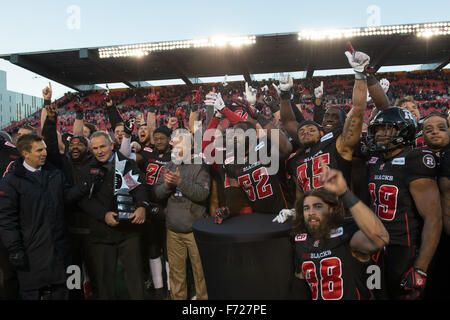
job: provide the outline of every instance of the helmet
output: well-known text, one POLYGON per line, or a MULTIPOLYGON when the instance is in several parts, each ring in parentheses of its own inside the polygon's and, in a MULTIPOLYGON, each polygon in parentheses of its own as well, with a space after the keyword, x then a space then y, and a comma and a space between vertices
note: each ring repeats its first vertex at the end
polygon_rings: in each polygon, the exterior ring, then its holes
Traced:
POLYGON ((417 124, 415 117, 406 109, 398 107, 390 107, 381 111, 380 111, 370 123, 368 129, 368 146, 370 151, 375 152, 386 152, 397 148, 400 146, 408 146, 413 144, 416 136, 417 124), (387 133, 390 126, 394 127, 397 131, 394 135, 391 130, 388 140, 382 143, 377 143, 376 138, 376 131, 381 126, 385 126, 387 133))

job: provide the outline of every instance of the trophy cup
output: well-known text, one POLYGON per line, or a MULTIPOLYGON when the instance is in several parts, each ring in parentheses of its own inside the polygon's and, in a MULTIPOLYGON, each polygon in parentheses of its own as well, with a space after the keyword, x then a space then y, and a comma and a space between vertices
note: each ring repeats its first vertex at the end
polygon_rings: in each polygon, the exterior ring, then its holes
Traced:
POLYGON ((138 182, 139 174, 132 174, 131 170, 126 174, 124 174, 126 160, 119 161, 117 153, 115 155, 115 176, 114 183, 115 187, 114 194, 116 198, 117 204, 117 214, 118 212, 117 220, 129 220, 131 215, 133 214, 136 209, 136 205, 134 200, 130 192, 141 184, 138 182))

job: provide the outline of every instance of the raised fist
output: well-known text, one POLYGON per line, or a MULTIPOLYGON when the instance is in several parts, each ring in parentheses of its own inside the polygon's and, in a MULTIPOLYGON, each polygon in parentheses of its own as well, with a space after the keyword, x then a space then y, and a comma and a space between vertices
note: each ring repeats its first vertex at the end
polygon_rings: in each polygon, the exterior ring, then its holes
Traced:
POLYGON ((366 54, 362 52, 358 51, 353 52, 353 54, 346 50, 345 55, 346 55, 350 65, 354 70, 356 72, 363 73, 368 65, 370 61, 370 57, 366 54))
POLYGON ((315 97, 318 99, 322 98, 323 94, 323 81, 321 81, 321 85, 320 86, 315 88, 314 93, 315 97))
POLYGON ((281 92, 289 92, 293 86, 293 78, 289 76, 287 77, 281 77, 279 81, 280 82, 278 87, 281 92))
POLYGON ((225 104, 222 98, 220 93, 209 92, 207 96, 206 94, 206 100, 204 101, 205 105, 209 106, 213 106, 215 110, 220 112, 221 111, 225 108, 225 104))
POLYGON ((255 88, 254 90, 251 86, 250 87, 246 81, 245 86, 245 92, 244 94, 247 101, 250 105, 254 105, 256 102, 256 98, 257 92, 255 88))

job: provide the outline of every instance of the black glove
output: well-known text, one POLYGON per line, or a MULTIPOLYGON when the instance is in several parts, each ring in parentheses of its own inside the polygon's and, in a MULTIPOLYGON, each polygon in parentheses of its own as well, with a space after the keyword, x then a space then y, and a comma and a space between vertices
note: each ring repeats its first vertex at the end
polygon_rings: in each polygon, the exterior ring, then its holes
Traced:
POLYGON ((135 124, 135 119, 136 118, 132 117, 128 119, 124 122, 124 132, 127 134, 131 135, 132 131, 133 132, 135 124))
POLYGON ((20 271, 24 271, 28 270, 28 260, 24 250, 20 250, 12 252, 9 255, 9 261, 12 267, 20 271))
POLYGON ((426 285, 427 274, 423 271, 412 266, 404 275, 400 284, 401 287, 405 290, 407 294, 406 293, 405 299, 409 300, 413 300, 417 299, 422 296, 426 285))
POLYGON ((103 168, 91 168, 89 173, 88 178, 87 184, 89 188, 89 199, 91 198, 94 193, 98 191, 99 187, 102 183, 104 179, 105 173, 105 169, 103 168))
POLYGON ((214 223, 219 224, 221 224, 223 221, 224 220, 229 218, 231 214, 229 208, 227 207, 221 207, 215 210, 214 223))
POLYGON ((193 112, 197 112, 199 108, 199 105, 197 104, 195 104, 191 106, 191 111, 193 112))

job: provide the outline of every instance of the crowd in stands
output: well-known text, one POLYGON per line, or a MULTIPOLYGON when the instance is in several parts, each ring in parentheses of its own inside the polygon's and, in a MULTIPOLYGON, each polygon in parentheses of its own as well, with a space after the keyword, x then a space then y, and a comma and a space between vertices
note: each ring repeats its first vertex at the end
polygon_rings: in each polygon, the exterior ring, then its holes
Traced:
MULTIPOLYGON (((378 78, 386 78, 390 83, 387 95, 393 106, 397 100, 406 96, 412 96, 418 104, 422 118, 433 111, 447 112, 448 108, 449 86, 449 72, 445 70, 437 71, 382 73, 378 74, 378 78)), ((144 113, 151 103, 146 97, 152 92, 158 92, 158 97, 155 103, 158 110, 156 117, 157 125, 167 123, 168 119, 174 116, 178 108, 188 109, 193 99, 193 92, 200 87, 204 96, 215 84, 200 84, 190 88, 184 85, 161 87, 152 87, 111 90, 110 95, 125 119, 144 113)), ((337 76, 316 77, 305 79, 294 79, 294 101, 301 107, 306 119, 311 119, 313 114, 314 88, 318 86, 322 80, 325 84, 324 89, 323 104, 327 107, 332 105, 339 106, 348 111, 351 106, 353 75, 335 75, 337 76)), ((83 108, 86 122, 94 124, 101 130, 109 129, 108 124, 104 119, 105 93, 102 89, 77 93, 69 92, 55 102, 60 110, 59 128, 62 133, 71 132, 75 116, 75 110, 77 106, 83 108)), ((242 89, 245 83, 238 81, 229 82, 223 95, 225 101, 229 99, 244 99, 242 89)), ((16 129, 27 122, 33 126, 40 124, 40 110, 29 117, 12 123, 2 130, 13 134, 16 129)), ((269 94, 275 95, 275 90, 271 85, 277 81, 270 79, 251 83, 252 87, 261 89, 267 86, 269 94)), ((373 106, 370 102, 363 118, 367 123, 373 106)), ((199 120, 207 119, 204 106, 200 111, 199 120)), ((185 124, 187 125, 189 113, 186 112, 185 124)), ((268 109, 266 114, 270 116, 268 109)))

